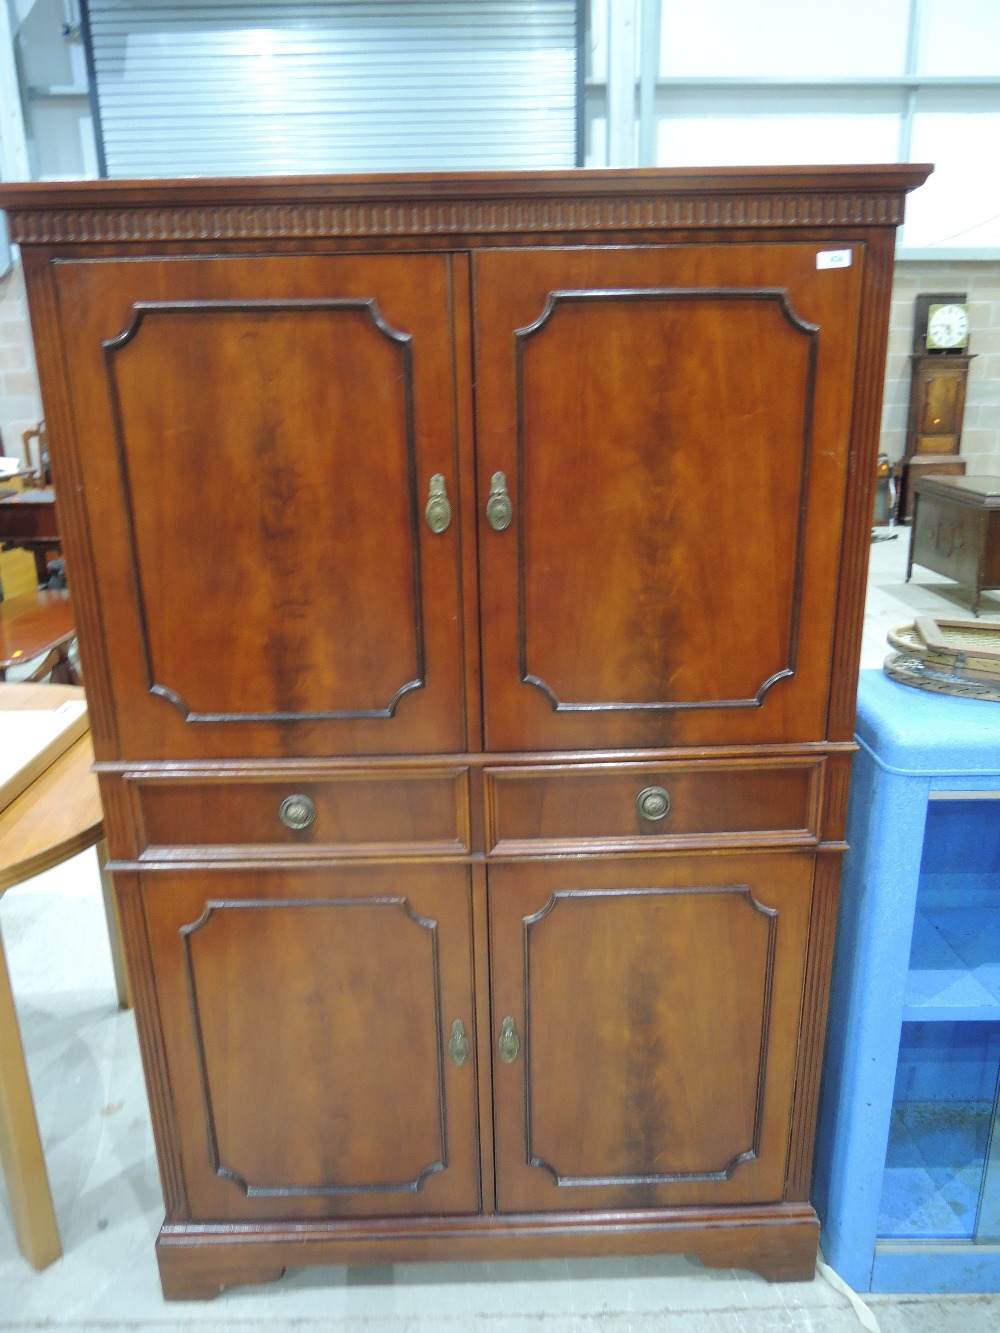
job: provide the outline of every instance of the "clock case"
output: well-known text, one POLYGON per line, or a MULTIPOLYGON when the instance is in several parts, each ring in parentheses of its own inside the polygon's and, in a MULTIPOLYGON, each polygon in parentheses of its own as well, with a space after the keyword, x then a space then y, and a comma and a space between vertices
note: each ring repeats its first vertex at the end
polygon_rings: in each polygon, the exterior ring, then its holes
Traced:
POLYGON ((897 468, 898 479, 896 521, 907 522, 912 518, 913 488, 920 477, 927 475, 965 475, 966 462, 959 457, 969 369, 972 358, 967 345, 961 348, 928 350, 926 340, 931 309, 941 305, 966 305, 967 293, 926 293, 915 298, 909 404, 905 452, 897 468))

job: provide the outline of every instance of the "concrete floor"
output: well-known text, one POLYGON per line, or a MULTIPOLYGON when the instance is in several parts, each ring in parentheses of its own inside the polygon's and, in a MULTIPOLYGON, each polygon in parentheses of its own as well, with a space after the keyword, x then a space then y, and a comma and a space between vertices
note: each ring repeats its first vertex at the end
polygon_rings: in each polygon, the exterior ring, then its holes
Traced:
MULTIPOLYGON (((918 565, 914 566, 911 582, 904 581, 911 529, 883 527, 874 530, 876 537, 871 549, 861 661, 861 668, 879 668, 891 649, 885 638, 888 628, 912 623, 915 614, 926 614, 957 619, 971 619, 971 592, 950 580, 918 565)), ((982 594, 979 620, 986 623, 1000 623, 1000 592, 982 594)))
MULTIPOLYGON (((0 899, 0 915, 65 1251, 63 1258, 43 1273, 34 1273, 17 1252, 2 1185, 0 1189, 0 1330, 158 1330, 356 1330, 360 1333, 423 1333, 474 1330, 508 1333, 590 1331, 594 1333, 786 1333, 790 1330, 847 1333, 865 1326, 887 1333, 988 1333, 1000 1328, 1000 1297, 867 1297, 872 1319, 864 1326, 847 1298, 820 1277, 808 1284, 771 1285, 749 1273, 708 1270, 682 1258, 316 1269, 294 1273, 267 1287, 237 1290, 208 1303, 164 1304, 152 1247, 163 1212, 133 1018, 117 1009, 94 854, 89 853, 10 892, 0 899)), ((862 665, 879 668, 886 653, 885 629, 911 620, 915 611, 968 616, 968 595, 921 569, 910 586, 903 582, 908 531, 873 546, 862 665)), ((1000 596, 984 596, 984 618, 1000 622, 1000 596)))

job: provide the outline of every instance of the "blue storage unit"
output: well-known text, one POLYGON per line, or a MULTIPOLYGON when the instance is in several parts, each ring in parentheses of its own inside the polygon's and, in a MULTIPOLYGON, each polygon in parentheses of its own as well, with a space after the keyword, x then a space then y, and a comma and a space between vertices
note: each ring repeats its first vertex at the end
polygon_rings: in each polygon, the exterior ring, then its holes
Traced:
POLYGON ((861 672, 855 756, 836 948, 817 1147, 814 1200, 823 1225, 821 1245, 832 1267, 859 1291, 1000 1291, 1000 704, 928 693, 897 684, 878 671, 861 672))

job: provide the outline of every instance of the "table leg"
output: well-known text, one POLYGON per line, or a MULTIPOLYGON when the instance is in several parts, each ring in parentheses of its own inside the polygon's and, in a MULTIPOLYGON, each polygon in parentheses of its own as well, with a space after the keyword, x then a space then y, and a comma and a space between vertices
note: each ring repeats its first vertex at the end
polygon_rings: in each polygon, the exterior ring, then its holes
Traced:
POLYGON ((50 676, 50 683, 56 684, 63 683, 69 683, 66 679, 57 677, 56 673, 63 656, 62 650, 54 649, 46 655, 28 676, 24 678, 25 683, 40 683, 50 676))
POLYGON ((112 876, 107 869, 108 853, 107 840, 102 838, 97 845, 97 855, 101 878, 105 912, 117 993, 120 1007, 128 1009, 132 1007, 130 986, 122 948, 119 919, 112 876))
POLYGON ((914 495, 912 507, 910 537, 905 578, 905 582, 909 583, 912 572, 915 541, 917 529, 917 508, 919 501, 919 496, 914 495))
POLYGON ((46 588, 48 581, 48 567, 46 551, 36 549, 32 551, 34 559, 36 571, 36 580, 38 588, 46 588))
POLYGON ((72 684, 69 659, 63 651, 59 657, 52 670, 50 678, 50 683, 55 684, 72 684))
POLYGON ((6 1181, 14 1228, 21 1251, 36 1269, 43 1269, 62 1255, 62 1249, 24 1057, 23 1045, 17 1019, 6 961, 0 939, 0 1161, 6 1181))

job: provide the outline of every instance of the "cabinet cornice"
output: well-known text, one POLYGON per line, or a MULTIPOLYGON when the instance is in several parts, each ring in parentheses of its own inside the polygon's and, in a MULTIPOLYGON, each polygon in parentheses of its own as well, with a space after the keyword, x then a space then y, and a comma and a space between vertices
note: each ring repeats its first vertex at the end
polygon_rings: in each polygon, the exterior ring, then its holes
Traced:
POLYGON ((477 236, 627 232, 659 228, 680 230, 825 227, 851 225, 896 227, 902 221, 905 193, 925 180, 929 167, 902 165, 893 167, 811 170, 808 176, 793 168, 729 169, 696 172, 674 169, 542 173, 513 176, 480 173, 386 177, 318 177, 167 181, 103 181, 0 186, 0 201, 10 214, 12 239, 22 244, 285 239, 454 237, 473 245, 477 236))

